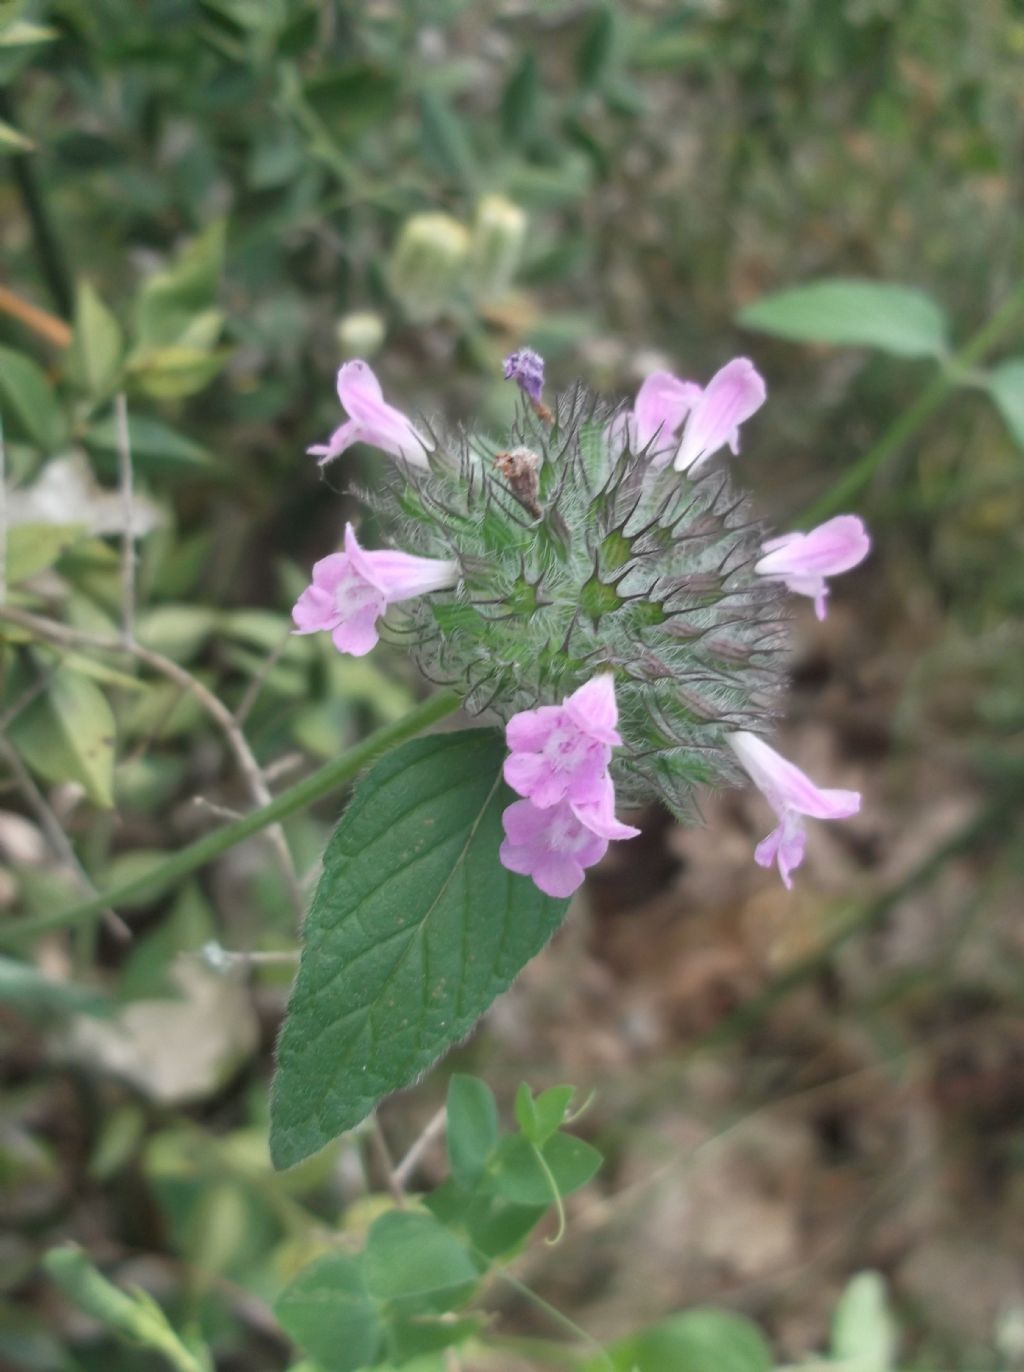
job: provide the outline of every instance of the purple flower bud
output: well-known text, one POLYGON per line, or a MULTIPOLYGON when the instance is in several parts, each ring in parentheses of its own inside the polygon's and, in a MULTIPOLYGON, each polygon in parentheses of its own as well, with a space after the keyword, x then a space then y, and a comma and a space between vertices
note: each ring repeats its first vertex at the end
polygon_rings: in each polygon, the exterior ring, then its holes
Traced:
POLYGON ((544 381, 544 360, 535 351, 524 348, 511 353, 504 361, 504 379, 515 381, 526 396, 535 405, 540 404, 544 381))

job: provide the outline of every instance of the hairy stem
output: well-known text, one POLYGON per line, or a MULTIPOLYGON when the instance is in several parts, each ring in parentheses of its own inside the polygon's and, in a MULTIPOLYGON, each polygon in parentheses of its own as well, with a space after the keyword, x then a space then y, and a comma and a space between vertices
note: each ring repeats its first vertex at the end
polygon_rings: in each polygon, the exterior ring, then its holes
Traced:
POLYGON ((96 918, 104 909, 177 882, 246 839, 298 812, 355 777, 367 764, 392 747, 411 738, 457 709, 460 702, 453 692, 442 691, 417 706, 396 723, 381 728, 339 758, 328 763, 287 789, 266 805, 184 847, 146 873, 91 899, 40 917, 6 922, 0 929, 0 945, 11 945, 49 931, 96 918))
POLYGON ((964 378, 1005 336, 1024 313, 1024 280, 1015 288, 996 312, 942 368, 927 382, 911 405, 899 415, 874 445, 825 492, 803 512, 798 522, 809 527, 843 510, 870 482, 878 470, 908 442, 940 407, 953 390, 964 384, 964 378))

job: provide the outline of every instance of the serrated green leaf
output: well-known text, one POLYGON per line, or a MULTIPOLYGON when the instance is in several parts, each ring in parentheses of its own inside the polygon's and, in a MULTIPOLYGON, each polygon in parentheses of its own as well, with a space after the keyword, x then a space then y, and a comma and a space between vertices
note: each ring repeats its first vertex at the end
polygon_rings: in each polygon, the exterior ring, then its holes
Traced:
POLYGON ((116 726, 113 715, 104 695, 92 681, 62 666, 49 679, 45 692, 28 706, 10 726, 10 739, 29 767, 51 782, 78 781, 96 806, 107 807, 113 806, 113 776, 116 726))
POLYGON ((608 1357, 595 1359, 586 1364, 584 1372, 607 1372, 610 1360, 614 1372, 771 1372, 773 1361, 770 1350, 756 1326, 743 1317, 722 1311, 697 1309, 675 1316, 615 1344, 608 1351, 608 1357))
POLYGON ((360 1262, 343 1254, 334 1254, 322 1258, 302 1270, 278 1298, 274 1308, 276 1316, 286 1331, 323 1372, 357 1372, 375 1362, 381 1343, 381 1329, 375 1305, 368 1292, 360 1262))
POLYGON ((467 1075, 454 1074, 449 1082, 447 1101, 447 1121, 446 1130, 448 1154, 452 1173, 462 1185, 471 1186, 482 1173, 489 1156, 497 1144, 499 1136, 498 1113, 494 1095, 485 1082, 467 1075))
POLYGON ((48 453, 61 445, 66 435, 66 427, 55 392, 42 370, 31 358, 10 348, 0 346, 0 403, 5 419, 9 416, 18 430, 48 453))
POLYGON ((987 378, 987 388, 1017 444, 1024 449, 1024 357, 1016 357, 1004 361, 992 369, 987 378))
MULTIPOLYGON (((138 468, 147 469, 161 466, 206 467, 212 465, 212 459, 206 450, 158 420, 142 416, 138 417, 129 415, 128 427, 133 462, 138 468)), ((91 425, 85 436, 86 445, 106 453, 117 453, 118 439, 114 418, 108 417, 91 425)))
POLYGON ((70 362, 72 372, 78 383, 92 399, 101 399, 110 394, 117 384, 123 352, 124 340, 119 323, 88 281, 81 281, 78 287, 75 312, 75 323, 70 362))
POLYGON ((543 896, 529 880, 507 872, 500 864, 501 813, 512 797, 499 778, 505 749, 499 732, 473 730, 414 740, 382 759, 359 786, 326 850, 323 874, 307 922, 302 960, 281 1042, 271 1108, 271 1151, 277 1167, 293 1165, 363 1119, 382 1096, 411 1082, 460 1038, 545 943, 564 918, 568 903, 543 896))
POLYGON ((7 584, 12 587, 50 567, 83 535, 83 527, 79 525, 65 525, 33 523, 13 526, 8 532, 6 559, 7 584))
POLYGON ((378 1218, 371 1227, 361 1261, 368 1291, 373 1297, 407 1314, 419 1311, 438 1313, 454 1309, 469 1297, 478 1279, 478 1270, 464 1246, 433 1215, 408 1211, 393 1211, 378 1218))
POLYGON ((819 281, 774 293, 744 308, 737 317, 740 325, 792 341, 875 348, 902 357, 944 356, 948 350, 948 325, 943 309, 924 292, 900 285, 856 279, 836 279, 819 281))
POLYGON ((868 1271, 857 1274, 851 1279, 840 1298, 833 1316, 831 1346, 832 1356, 851 1372, 890 1372, 894 1365, 896 1349, 896 1329, 887 1305, 885 1282, 880 1273, 868 1271))

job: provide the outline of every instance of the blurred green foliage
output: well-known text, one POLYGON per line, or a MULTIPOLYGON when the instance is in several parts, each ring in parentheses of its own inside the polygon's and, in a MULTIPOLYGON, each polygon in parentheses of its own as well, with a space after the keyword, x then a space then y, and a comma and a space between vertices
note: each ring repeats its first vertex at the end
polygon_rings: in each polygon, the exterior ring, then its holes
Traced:
MULTIPOLYGON (((1003 0, 731 0, 727 3, 473 0, 148 0, 6 0, 0 7, 0 238, 10 301, 0 302, 0 390, 9 483, 5 579, 10 606, 51 613, 80 640, 55 645, 5 623, 0 648, 5 916, 45 914, 153 864, 208 824, 199 808, 248 806, 218 724, 180 684, 117 653, 123 607, 115 395, 125 392, 141 536, 135 596, 138 642, 184 667, 239 715, 260 763, 330 759, 374 725, 401 717, 418 689, 399 657, 346 661, 318 641, 290 638, 287 612, 311 560, 335 544, 342 518, 302 451, 337 422, 331 377, 343 356, 372 355, 409 408, 499 422, 512 402, 499 380, 502 353, 525 341, 550 357, 552 374, 626 391, 655 358, 702 377, 734 351, 756 349, 774 400, 744 475, 786 520, 825 494, 929 386, 947 337, 962 341, 992 317, 1024 276, 1019 216, 1024 14, 1003 0), (850 352, 830 344, 882 345, 877 331, 842 332, 841 302, 819 300, 810 326, 770 321, 784 287, 849 278, 903 284, 899 348, 850 352), (75 849, 70 863, 23 797, 44 791, 75 849)), ((0 1360, 41 1372, 157 1366, 113 1330, 188 1364, 280 1368, 292 1359, 279 1325, 314 1359, 354 1334, 318 1323, 317 1283, 349 1291, 368 1357, 382 1353, 381 1309, 401 1357, 438 1329, 477 1340, 480 1312, 448 1318, 471 1292, 466 1240, 504 1257, 594 1166, 580 1139, 570 1186, 548 1155, 559 1095, 517 1098, 518 1131, 501 1135, 486 1087, 454 1076, 448 1116, 451 1176, 409 1213, 393 1210, 364 1134, 279 1177, 265 1159, 267 1026, 280 1012, 295 929, 280 871, 247 848, 198 884, 127 911, 139 924, 127 953, 109 930, 86 930, 0 967, 10 1071, 0 1182, 14 1224, 5 1256, 0 1360), (364 1269, 409 1221, 453 1280, 413 1313, 364 1269), (91 1318, 55 1334, 39 1262, 49 1250, 49 1275, 91 1318), (266 955, 251 963, 195 954, 214 939, 266 955), (87 1235, 113 1286, 62 1239, 87 1235)), ((861 501, 924 646, 896 709, 896 747, 956 749, 967 777, 986 786, 1020 765, 1024 383, 1019 326, 980 368, 955 374, 955 399, 889 452, 861 501)), ((575 1362, 651 1372, 770 1366, 766 1341, 740 1317, 693 1310, 575 1362)), ((883 1372, 894 1365, 893 1325, 877 1278, 859 1276, 837 1310, 830 1356, 846 1368, 883 1372)), ((316 863, 330 818, 309 813, 286 826, 300 872, 316 863)), ((916 1315, 914 1365, 931 1366, 947 1344, 916 1315)), ((412 1368, 444 1367, 431 1351, 412 1368)))

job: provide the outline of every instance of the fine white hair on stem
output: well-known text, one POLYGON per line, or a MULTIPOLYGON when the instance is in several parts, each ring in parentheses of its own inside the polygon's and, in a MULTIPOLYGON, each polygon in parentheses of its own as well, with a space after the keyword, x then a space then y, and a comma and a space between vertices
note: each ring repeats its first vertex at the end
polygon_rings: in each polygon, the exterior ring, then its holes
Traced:
POLYGON ((114 399, 116 425, 120 495, 121 499, 122 545, 121 577, 122 581, 122 634, 124 642, 129 646, 134 642, 135 620, 135 586, 136 552, 133 522, 133 472, 126 397, 124 392, 118 392, 114 399))

